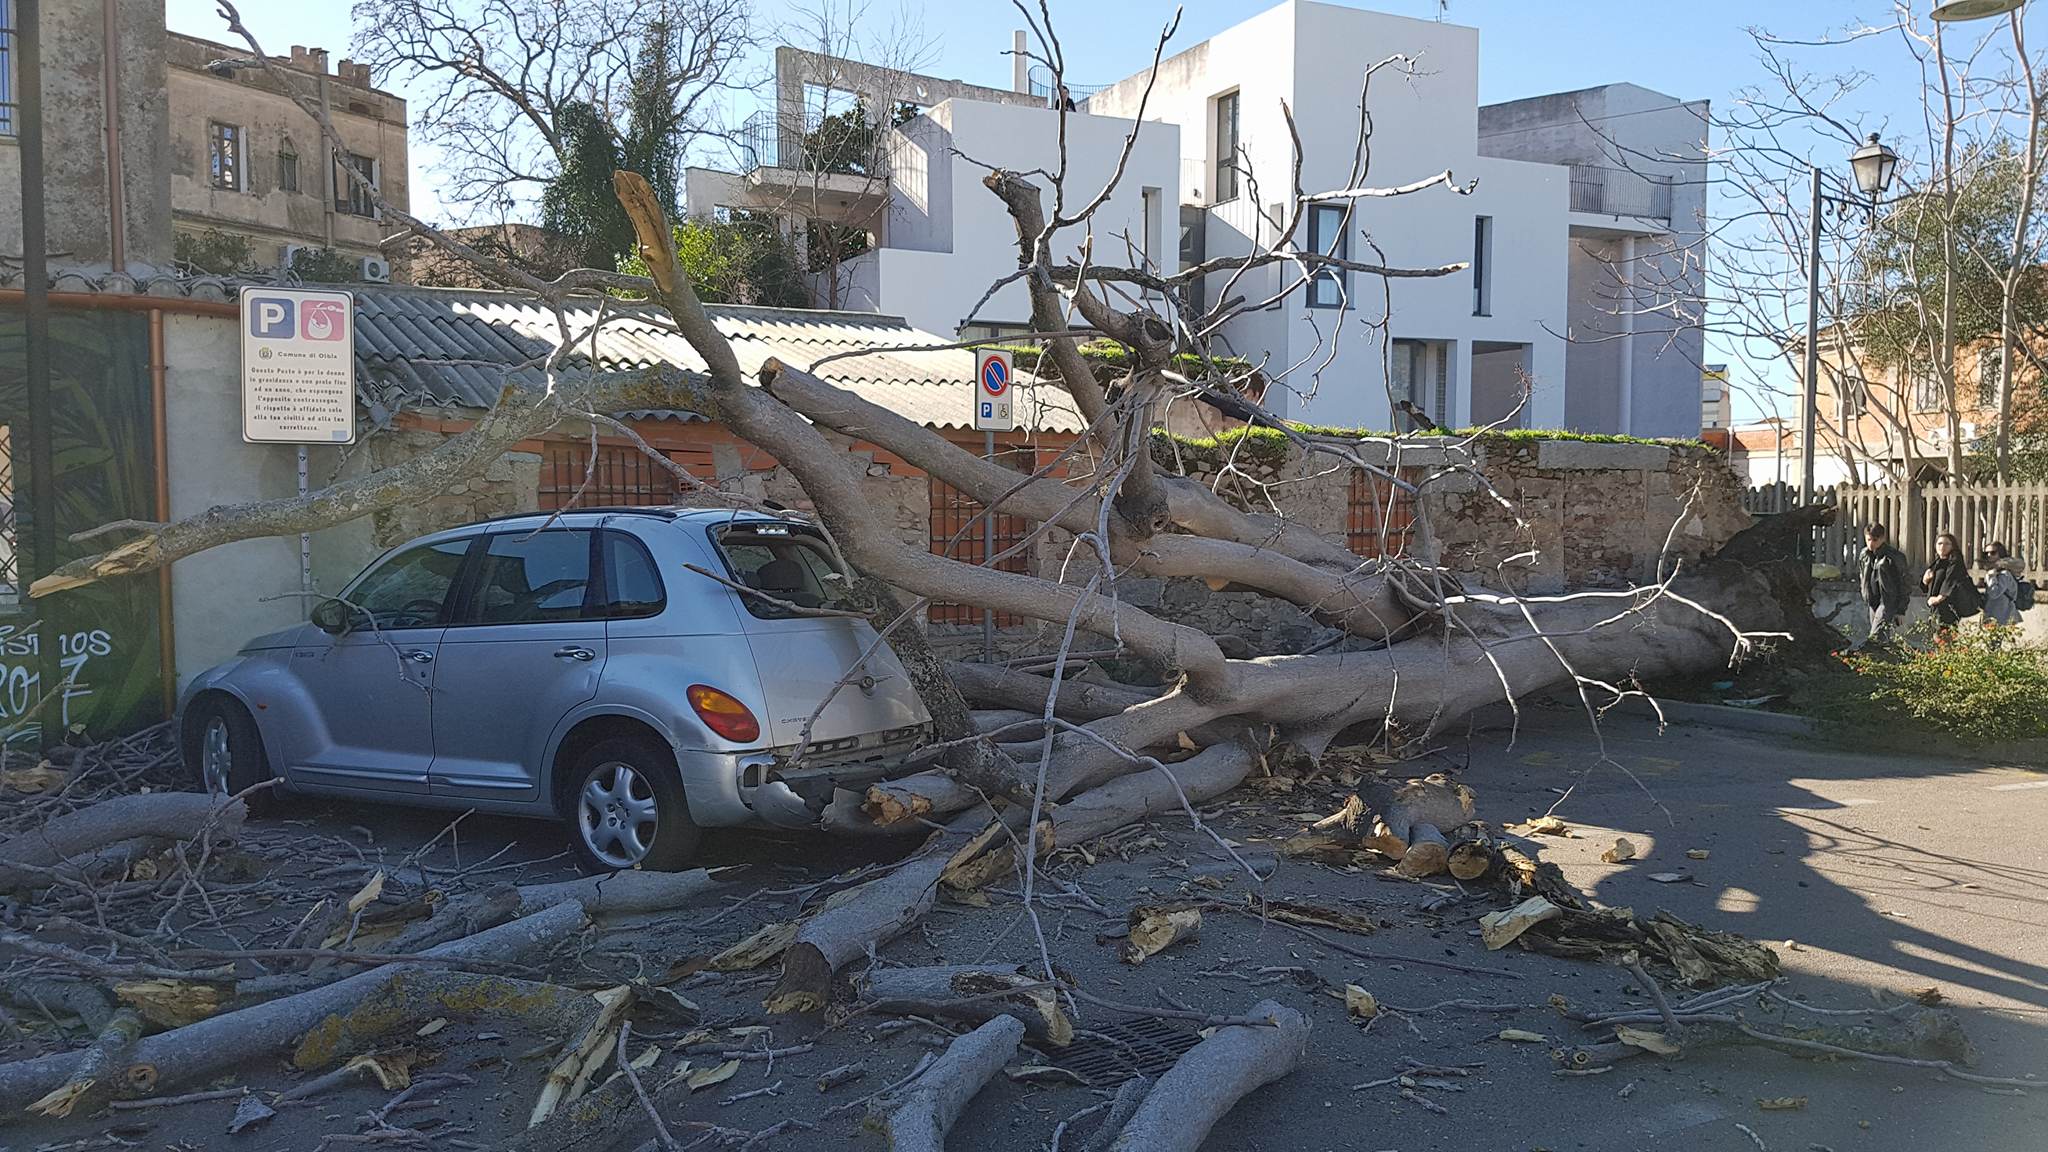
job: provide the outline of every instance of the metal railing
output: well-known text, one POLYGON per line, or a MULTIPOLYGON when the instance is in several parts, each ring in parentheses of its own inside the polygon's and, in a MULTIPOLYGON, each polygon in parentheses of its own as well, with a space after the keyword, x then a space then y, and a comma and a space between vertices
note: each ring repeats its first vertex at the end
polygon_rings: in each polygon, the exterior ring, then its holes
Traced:
MULTIPOLYGON (((1045 65, 1032 65, 1027 74, 1027 93, 1035 98, 1045 101, 1051 107, 1055 95, 1053 74, 1045 65)), ((1076 102, 1077 108, 1085 105, 1086 99, 1109 85, 1083 85, 1068 83, 1065 87, 1070 98, 1076 102)))
POLYGON ((1571 165, 1570 170, 1570 210, 1575 211, 1620 216, 1634 216, 1669 220, 1671 214, 1671 185, 1668 179, 1646 175, 1623 169, 1591 165, 1571 165))

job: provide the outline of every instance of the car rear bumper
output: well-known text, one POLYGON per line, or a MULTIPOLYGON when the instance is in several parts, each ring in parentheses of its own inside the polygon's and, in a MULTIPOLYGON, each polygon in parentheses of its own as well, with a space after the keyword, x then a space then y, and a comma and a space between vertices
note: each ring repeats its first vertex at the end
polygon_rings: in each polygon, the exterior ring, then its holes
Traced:
POLYGON ((701 826, 736 825, 758 820, 777 827, 798 828, 815 827, 838 789, 863 791, 873 783, 919 771, 925 766, 907 763, 908 756, 925 742, 929 731, 921 726, 914 732, 888 733, 896 738, 882 745, 857 750, 856 755, 836 762, 789 767, 778 751, 730 753, 677 750, 677 760, 693 820, 701 826))
POLYGON ((895 760, 883 762, 866 762, 791 769, 767 768, 763 782, 752 790, 748 798, 753 811, 764 821, 776 826, 798 828, 816 826, 837 789, 864 791, 869 785, 915 770, 895 760))

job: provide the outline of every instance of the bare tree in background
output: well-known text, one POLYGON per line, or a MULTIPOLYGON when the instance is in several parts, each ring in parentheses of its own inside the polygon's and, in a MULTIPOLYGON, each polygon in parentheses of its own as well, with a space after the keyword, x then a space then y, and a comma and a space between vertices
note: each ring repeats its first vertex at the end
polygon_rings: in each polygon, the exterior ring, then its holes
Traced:
POLYGON ((2010 475, 2013 443, 2028 422, 2028 394, 2014 391, 2015 369, 2024 364, 2040 375, 2044 312, 2037 272, 2045 251, 2037 197, 2048 152, 2041 59, 2029 51, 2020 12, 1979 32, 1926 20, 1914 6, 1900 3, 1884 25, 1853 27, 1817 40, 1786 39, 1757 28, 1750 31, 1769 80, 1746 89, 1714 126, 1721 141, 1714 158, 1721 207, 1709 231, 1715 250, 1710 272, 1711 325, 1738 350, 1764 409, 1798 419, 1802 366, 1810 165, 1817 161, 1830 195, 1859 200, 1846 159, 1876 129, 1901 153, 1899 174, 1885 204, 1870 213, 1829 208, 1821 222, 1821 394, 1833 398, 1836 419, 1818 425, 1815 450, 1844 458, 1853 481, 1906 482, 1918 460, 1939 459, 1952 477, 1968 475, 1972 439, 1963 426, 1972 412, 1995 412, 1994 427, 1980 430, 1997 474, 2010 475), (1855 105, 1875 93, 1871 53, 1899 64, 1882 70, 1888 82, 1917 75, 1918 123, 1881 123, 1855 105), (1996 348, 1996 379, 1981 380, 1964 360, 1996 348))
POLYGON ((441 151, 449 180, 442 200, 471 214, 498 215, 509 205, 531 202, 571 159, 571 119, 582 108, 596 109, 603 124, 622 126, 650 27, 667 29, 666 59, 656 100, 678 153, 713 126, 712 113, 720 95, 739 86, 738 66, 753 44, 748 0, 355 0, 352 52, 380 74, 426 87, 432 95, 411 105, 416 139, 441 151))

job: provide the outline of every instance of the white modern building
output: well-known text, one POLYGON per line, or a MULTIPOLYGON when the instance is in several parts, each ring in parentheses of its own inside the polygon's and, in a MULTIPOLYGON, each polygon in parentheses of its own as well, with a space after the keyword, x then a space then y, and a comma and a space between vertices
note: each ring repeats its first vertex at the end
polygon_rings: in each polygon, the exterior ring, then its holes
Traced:
MULTIPOLYGON (((1290 0, 1081 100, 1066 120, 1069 199, 1090 197, 1105 184, 1139 114, 1144 122, 1122 179, 1094 219, 1094 260, 1174 269, 1288 243, 1397 267, 1471 266, 1446 276, 1387 279, 1349 272, 1298 285, 1299 273, 1281 262, 1235 277, 1228 295, 1266 304, 1232 319, 1220 334, 1226 349, 1286 378, 1265 399, 1285 416, 1324 425, 1394 428, 1393 402, 1406 398, 1444 425, 1499 424, 1658 436, 1698 434, 1705 108, 1623 84, 1481 108, 1478 102, 1478 29, 1305 0, 1290 0), (1404 196, 1359 198, 1347 229, 1338 202, 1313 206, 1292 237, 1280 236, 1295 189, 1287 106, 1302 142, 1302 192, 1342 189, 1353 183, 1362 81, 1369 64, 1398 53, 1413 67, 1383 70, 1372 85, 1370 163, 1358 183, 1391 188, 1450 171, 1451 181, 1404 196)), ((1059 116, 1019 69, 1011 92, 832 63, 828 58, 778 52, 778 71, 808 67, 814 80, 779 80, 781 136, 812 126, 805 109, 830 104, 812 89, 842 84, 868 107, 898 110, 876 173, 805 175, 787 145, 756 150, 745 172, 689 171, 688 211, 769 210, 798 227, 804 219, 869 220, 870 250, 837 266, 828 288, 832 305, 901 315, 923 330, 984 335, 1024 329, 1029 307, 1020 284, 982 296, 1016 266, 1015 225, 981 181, 989 164, 1017 171, 1057 167, 1059 116)), ((1199 300, 1213 303, 1230 278, 1215 274, 1199 300)), ((1077 256, 1075 229, 1056 258, 1077 256)))

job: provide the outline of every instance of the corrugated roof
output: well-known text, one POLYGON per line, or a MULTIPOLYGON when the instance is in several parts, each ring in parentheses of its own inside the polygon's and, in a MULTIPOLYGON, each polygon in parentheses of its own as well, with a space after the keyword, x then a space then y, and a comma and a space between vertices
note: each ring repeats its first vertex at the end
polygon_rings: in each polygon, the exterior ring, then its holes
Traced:
MULTIPOLYGON (((478 408, 492 405, 505 383, 539 384, 539 367, 562 338, 555 316, 537 302, 509 294, 474 290, 352 286, 356 302, 355 338, 358 385, 367 398, 388 406, 401 394, 416 403, 478 408)), ((900 318, 864 313, 711 304, 707 310, 750 378, 769 357, 806 369, 829 354, 871 348, 910 348, 834 360, 816 369, 822 378, 912 420, 935 427, 970 428, 975 389, 970 351, 939 347, 952 341, 912 327, 900 318)), ((620 301, 578 297, 567 311, 575 369, 589 370, 592 327, 597 326, 594 361, 599 371, 631 370, 664 363, 702 372, 704 360, 650 308, 620 301)), ((1021 371, 1016 383, 1018 424, 1026 430, 1076 432, 1085 427, 1065 392, 1021 371)), ((634 415, 694 419, 693 413, 649 412, 634 415)))

